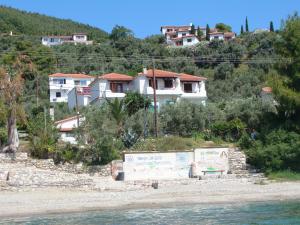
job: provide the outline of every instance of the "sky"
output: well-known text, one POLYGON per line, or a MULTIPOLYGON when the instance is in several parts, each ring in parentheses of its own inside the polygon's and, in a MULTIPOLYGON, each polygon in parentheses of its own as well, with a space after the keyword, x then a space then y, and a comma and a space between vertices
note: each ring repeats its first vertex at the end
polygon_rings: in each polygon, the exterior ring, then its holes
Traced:
POLYGON ((160 27, 164 25, 186 25, 192 22, 197 26, 206 26, 207 23, 212 27, 217 23, 222 22, 230 25, 235 32, 239 33, 241 25, 245 23, 246 15, 248 18, 250 31, 257 28, 269 28, 270 21, 274 22, 275 30, 280 27, 282 19, 286 19, 288 15, 298 11, 300 14, 300 0, 200 0, 104 0, 0 0, 0 4, 32 12, 36 12, 60 18, 69 19, 94 26, 110 32, 115 25, 122 25, 132 30, 136 37, 143 38, 151 35, 160 33, 160 27))

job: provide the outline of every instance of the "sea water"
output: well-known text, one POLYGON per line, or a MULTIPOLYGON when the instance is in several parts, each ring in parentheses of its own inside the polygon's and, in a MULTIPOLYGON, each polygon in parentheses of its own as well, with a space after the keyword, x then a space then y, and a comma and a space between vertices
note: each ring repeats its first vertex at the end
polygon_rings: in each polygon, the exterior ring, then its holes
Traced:
POLYGON ((35 216, 23 218, 5 219, 0 222, 0 224, 24 224, 29 225, 52 224, 74 225, 81 224, 85 225, 112 224, 120 225, 121 224, 127 225, 142 224, 173 224, 171 225, 182 224, 186 225, 191 224, 266 224, 270 225, 277 224, 300 224, 300 201, 283 201, 281 202, 249 203, 247 204, 212 204, 190 205, 176 205, 171 207, 157 208, 148 208, 121 210, 120 209, 99 211, 76 213, 62 214, 35 216))

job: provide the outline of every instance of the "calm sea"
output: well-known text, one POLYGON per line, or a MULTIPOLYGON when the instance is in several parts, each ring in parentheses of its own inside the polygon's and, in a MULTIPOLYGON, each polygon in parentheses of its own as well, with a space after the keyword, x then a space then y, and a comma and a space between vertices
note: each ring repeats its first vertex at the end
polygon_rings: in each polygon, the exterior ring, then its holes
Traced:
POLYGON ((204 205, 194 205, 176 206, 168 208, 160 208, 120 210, 108 211, 90 212, 67 214, 29 217, 25 218, 11 219, 7 219, 0 222, 0 224, 24 224, 37 225, 56 224, 71 225, 84 224, 82 225, 115 224, 117 225, 122 224, 128 225, 141 224, 170 224, 174 225, 179 224, 237 224, 300 224, 300 202, 298 201, 288 202, 274 202, 262 203, 240 204, 226 204, 204 205))

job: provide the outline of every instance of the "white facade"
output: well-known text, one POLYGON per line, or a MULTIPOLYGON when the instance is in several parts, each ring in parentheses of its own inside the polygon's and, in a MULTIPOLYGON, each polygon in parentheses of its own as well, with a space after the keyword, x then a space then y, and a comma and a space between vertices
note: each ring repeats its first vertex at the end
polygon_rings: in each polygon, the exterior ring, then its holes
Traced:
POLYGON ((87 35, 82 33, 77 33, 79 34, 74 34, 71 36, 46 36, 42 37, 42 44, 49 47, 51 46, 60 45, 65 43, 80 44, 84 44, 88 45, 93 44, 93 41, 88 41, 87 35))
POLYGON ((82 87, 87 86, 95 79, 92 77, 87 75, 81 74, 65 74, 57 73, 59 74, 55 74, 49 75, 49 82, 50 98, 50 102, 68 102, 68 94, 75 86, 78 87, 82 87))
MULTIPOLYGON (((68 142, 72 144, 77 144, 77 141, 74 132, 74 128, 75 130, 78 126, 78 120, 77 116, 73 116, 59 121, 56 121, 55 124, 60 134, 60 140, 64 142, 68 142)), ((85 118, 81 117, 79 119, 79 125, 83 122, 85 118)))
POLYGON ((195 26, 195 32, 193 35, 191 32, 192 28, 192 24, 191 24, 187 26, 165 26, 161 27, 161 32, 166 38, 167 45, 168 44, 174 46, 192 46, 198 43, 199 43, 199 41, 197 35, 197 29, 195 26))
POLYGON ((224 40, 224 33, 218 32, 214 32, 216 33, 210 33, 209 35, 210 41, 217 40, 224 40))
MULTIPOLYGON (((194 103, 205 104, 207 97, 205 86, 205 80, 198 77, 185 74, 178 74, 171 78, 169 75, 165 75, 166 77, 162 73, 156 77, 157 83, 156 91, 157 101, 158 108, 163 105, 168 104, 172 104, 179 101, 184 100, 190 101, 194 103)), ((149 96, 153 100, 154 90, 151 83, 152 82, 151 74, 150 70, 145 71, 134 79, 134 90, 145 96, 149 96)), ((160 71, 161 72, 165 71, 160 71)))
POLYGON ((76 88, 77 90, 77 101, 78 107, 86 106, 89 104, 91 96, 90 87, 75 87, 70 91, 68 93, 68 105, 69 109, 73 109, 76 108, 76 88))
POLYGON ((113 74, 108 74, 101 76, 93 82, 90 84, 91 90, 91 97, 90 102, 94 104, 95 102, 102 104, 106 99, 123 98, 125 97, 126 93, 126 92, 131 91, 133 90, 132 83, 133 78, 129 76, 121 74, 117 74, 111 73, 113 74))

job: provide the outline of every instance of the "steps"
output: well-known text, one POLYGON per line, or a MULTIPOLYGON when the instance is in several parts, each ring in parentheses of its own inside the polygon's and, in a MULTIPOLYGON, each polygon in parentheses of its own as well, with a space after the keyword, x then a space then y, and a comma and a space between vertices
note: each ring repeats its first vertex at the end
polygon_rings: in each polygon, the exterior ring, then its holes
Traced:
POLYGON ((261 179, 265 179, 265 177, 263 173, 259 173, 257 170, 246 164, 246 155, 241 151, 237 148, 230 148, 228 152, 229 168, 229 172, 234 175, 235 175, 236 178, 246 178, 261 179))

